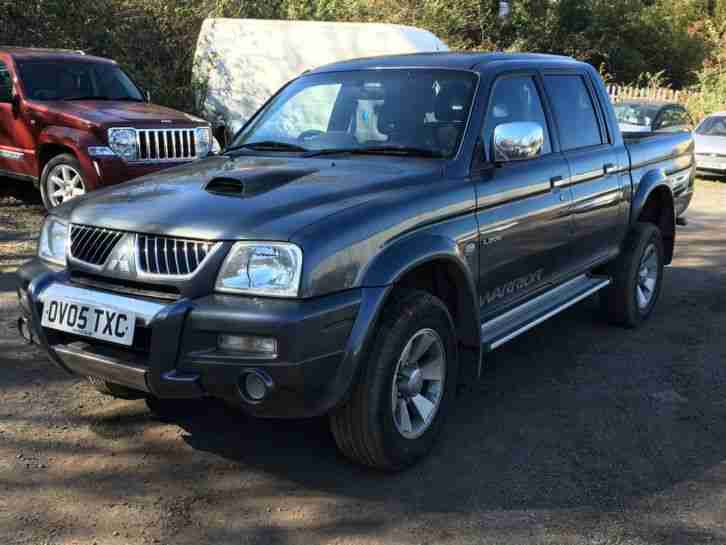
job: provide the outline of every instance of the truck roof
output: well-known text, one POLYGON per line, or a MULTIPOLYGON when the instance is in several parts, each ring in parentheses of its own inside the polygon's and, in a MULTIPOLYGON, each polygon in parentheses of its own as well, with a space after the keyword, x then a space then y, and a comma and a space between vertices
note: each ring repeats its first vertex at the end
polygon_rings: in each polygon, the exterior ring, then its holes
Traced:
POLYGON ((112 63, 115 61, 101 57, 86 55, 83 51, 77 50, 38 48, 11 46, 4 46, 0 45, 0 53, 6 53, 17 60, 85 60, 95 62, 105 62, 112 63))
POLYGON ((496 52, 492 53, 472 52, 430 52, 362 58, 333 63, 312 70, 308 73, 316 73, 381 68, 397 68, 420 67, 469 70, 479 65, 500 62, 515 62, 524 63, 531 62, 539 65, 546 64, 583 64, 571 57, 547 54, 527 53, 506 53, 496 52))

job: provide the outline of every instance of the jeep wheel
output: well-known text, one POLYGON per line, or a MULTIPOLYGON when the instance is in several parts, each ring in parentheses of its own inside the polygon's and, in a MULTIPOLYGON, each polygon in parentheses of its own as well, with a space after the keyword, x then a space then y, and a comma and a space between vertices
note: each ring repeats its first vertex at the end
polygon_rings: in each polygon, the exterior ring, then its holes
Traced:
POLYGON ((61 154, 50 160, 46 165, 41 176, 40 186, 42 199, 46 209, 50 210, 71 199, 85 194, 87 189, 79 161, 73 156, 69 154, 61 154))
POLYGON ((383 470, 399 470, 411 465, 428 453, 441 432, 446 415, 455 395, 457 370, 457 354, 455 334, 451 317, 445 305, 437 298, 425 292, 413 291, 398 299, 385 313, 386 317, 376 333, 372 349, 363 363, 362 374, 347 403, 334 411, 330 417, 331 428, 338 447, 349 458, 359 463, 383 470))
POLYGON ((649 317, 660 295, 664 263, 663 243, 659 229, 655 225, 648 223, 638 223, 629 236, 622 254, 612 265, 609 271, 613 278, 613 284, 601 293, 601 305, 606 315, 614 323, 628 327, 637 327, 649 317))

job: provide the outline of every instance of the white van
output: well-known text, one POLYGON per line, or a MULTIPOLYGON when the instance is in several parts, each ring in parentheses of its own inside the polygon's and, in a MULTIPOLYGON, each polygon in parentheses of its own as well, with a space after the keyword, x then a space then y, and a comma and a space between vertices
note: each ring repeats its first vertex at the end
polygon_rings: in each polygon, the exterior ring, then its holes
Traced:
POLYGON ((330 63, 355 58, 404 53, 447 51, 447 45, 429 31, 402 25, 241 19, 209 18, 204 21, 199 37, 195 57, 193 77, 205 117, 216 127, 226 127, 227 135, 234 134, 268 98, 287 82, 307 70, 330 63))

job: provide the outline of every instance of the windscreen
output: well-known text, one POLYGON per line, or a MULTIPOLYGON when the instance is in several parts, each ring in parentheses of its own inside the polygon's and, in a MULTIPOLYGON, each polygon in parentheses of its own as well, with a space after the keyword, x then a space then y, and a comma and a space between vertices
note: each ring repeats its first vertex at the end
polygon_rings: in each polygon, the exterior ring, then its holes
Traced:
POLYGON ((116 64, 88 61, 20 61, 19 70, 24 90, 28 99, 42 101, 95 99, 96 100, 119 100, 144 101, 140 91, 127 75, 116 64))
POLYGON ((388 70, 368 70, 315 74, 303 77, 293 82, 268 104, 237 137, 230 147, 253 146, 258 143, 275 143, 297 148, 302 151, 368 150, 385 149, 418 150, 432 157, 452 157, 457 150, 467 123, 477 80, 475 75, 465 71, 418 69, 392 69, 388 70))
POLYGON ((705 119, 694 132, 701 135, 716 136, 726 136, 726 116, 712 116, 705 119))

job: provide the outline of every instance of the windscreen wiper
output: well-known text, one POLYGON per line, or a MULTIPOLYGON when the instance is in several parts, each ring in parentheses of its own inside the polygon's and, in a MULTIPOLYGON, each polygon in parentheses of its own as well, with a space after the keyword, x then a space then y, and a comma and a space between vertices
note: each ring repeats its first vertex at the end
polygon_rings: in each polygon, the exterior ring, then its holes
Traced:
POLYGON ((311 151, 304 147, 284 142, 272 141, 261 141, 257 142, 253 142, 230 147, 224 150, 224 153, 241 149, 249 149, 255 151, 278 151, 307 152, 311 151))
POLYGON ((431 149, 406 146, 400 146, 386 145, 384 146, 371 146, 352 148, 331 148, 312 151, 304 156, 309 157, 314 157, 326 155, 346 154, 394 155, 413 156, 432 158, 443 158, 444 154, 436 150, 431 149))

